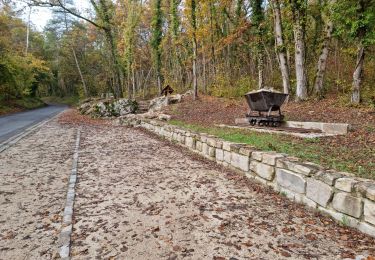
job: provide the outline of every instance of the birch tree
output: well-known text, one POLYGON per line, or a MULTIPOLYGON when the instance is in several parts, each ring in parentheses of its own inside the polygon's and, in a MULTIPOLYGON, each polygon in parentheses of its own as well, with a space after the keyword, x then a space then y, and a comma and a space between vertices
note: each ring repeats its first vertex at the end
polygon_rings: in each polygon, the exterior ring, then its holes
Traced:
POLYGON ((371 0, 361 0, 357 1, 351 0, 341 0, 333 3, 333 12, 337 27, 337 34, 347 38, 350 42, 355 43, 357 48, 356 59, 353 75, 351 102, 357 104, 361 102, 361 85, 363 78, 365 55, 369 46, 375 43, 375 1, 371 0))
POLYGON ((252 13, 252 23, 254 27, 254 31, 256 38, 256 50, 258 66, 258 88, 260 89, 264 87, 264 51, 263 32, 264 34, 263 27, 264 17, 263 4, 263 0, 253 0, 251 1, 252 13))
POLYGON ((193 63, 192 67, 193 81, 193 96, 195 100, 198 98, 198 89, 197 68, 197 51, 198 51, 196 31, 197 29, 196 8, 197 8, 196 3, 197 5, 196 0, 190 0, 190 9, 191 7, 190 14, 191 35, 192 46, 193 52, 193 63))
POLYGON ((322 93, 325 73, 326 71, 327 61, 329 53, 329 46, 331 41, 333 28, 333 23, 330 16, 327 6, 323 6, 324 10, 325 10, 323 20, 324 18, 325 28, 325 35, 323 40, 321 49, 318 61, 317 66, 314 85, 314 92, 318 97, 322 97, 322 93))
POLYGON ((282 22, 280 3, 279 0, 273 0, 270 2, 273 10, 274 20, 275 41, 276 47, 276 52, 278 56, 279 65, 282 77, 283 85, 283 91, 285 94, 289 94, 290 90, 290 75, 288 62, 287 58, 286 47, 284 43, 283 27, 282 22))
POLYGON ((296 82, 296 100, 301 101, 306 100, 308 96, 307 89, 307 74, 305 62, 306 56, 305 36, 306 30, 306 20, 307 4, 307 0, 288 0, 291 7, 293 18, 293 29, 295 45, 295 60, 296 82))

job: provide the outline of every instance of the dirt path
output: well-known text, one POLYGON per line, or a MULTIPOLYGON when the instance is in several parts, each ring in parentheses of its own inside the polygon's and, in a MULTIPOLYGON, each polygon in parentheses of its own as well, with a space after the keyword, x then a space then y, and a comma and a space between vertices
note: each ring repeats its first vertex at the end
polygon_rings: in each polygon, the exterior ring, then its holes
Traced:
POLYGON ((63 127, 55 122, 51 122, 33 134, 23 139, 18 143, 0 154, 0 259, 50 259, 58 254, 58 238, 61 225, 61 215, 64 207, 68 177, 70 173, 75 130, 67 126, 63 127))
POLYGON ((77 192, 75 204, 72 252, 73 259, 220 259, 341 259, 349 257, 375 255, 375 240, 350 229, 336 225, 331 219, 309 211, 235 173, 223 169, 215 165, 198 159, 190 154, 135 129, 103 127, 83 127, 79 163, 77 192))

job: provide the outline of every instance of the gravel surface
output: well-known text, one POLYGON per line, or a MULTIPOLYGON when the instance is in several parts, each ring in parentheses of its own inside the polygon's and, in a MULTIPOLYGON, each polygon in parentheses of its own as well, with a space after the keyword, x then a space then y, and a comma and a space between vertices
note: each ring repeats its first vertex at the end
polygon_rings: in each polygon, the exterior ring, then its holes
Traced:
POLYGON ((15 145, 0 154, 0 259, 50 259, 56 257, 58 250, 57 242, 61 225, 61 217, 65 202, 67 183, 71 168, 75 130, 67 126, 62 127, 55 122, 50 122, 33 134, 28 136, 15 145))
MULTIPOLYGON (((337 225, 329 218, 308 210, 249 180, 240 174, 218 166, 180 148, 138 129, 108 126, 102 120, 92 124, 87 120, 82 126, 81 145, 79 153, 78 180, 75 198, 71 254, 73 259, 219 259, 339 259, 375 255, 375 240, 352 229, 337 225)), ((0 155, 0 259, 58 259, 59 239, 69 174, 71 170, 76 128, 81 120, 72 119, 65 113, 58 122, 52 121, 7 150, 0 155)))
POLYGON ((233 259, 334 259, 353 258, 359 255, 367 256, 375 253, 375 240, 348 228, 337 225, 329 218, 308 210, 234 172, 226 170, 156 138, 137 129, 101 126, 91 127, 85 126, 82 131, 79 165, 77 193, 75 205, 72 252, 73 259, 233 259))

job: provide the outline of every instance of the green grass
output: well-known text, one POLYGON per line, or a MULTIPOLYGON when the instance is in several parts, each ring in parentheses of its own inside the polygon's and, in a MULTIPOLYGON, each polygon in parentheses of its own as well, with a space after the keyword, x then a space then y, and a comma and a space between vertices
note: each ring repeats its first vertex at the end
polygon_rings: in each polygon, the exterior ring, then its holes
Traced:
POLYGON ((79 97, 77 96, 71 96, 61 97, 55 96, 52 96, 48 97, 43 97, 42 99, 45 103, 52 104, 63 104, 71 106, 77 106, 79 103, 79 97))
POLYGON ((25 97, 21 97, 23 98, 6 100, 2 98, 0 98, 0 114, 4 114, 11 113, 17 111, 28 110, 42 107, 46 105, 41 99, 37 98, 25 97))
MULTIPOLYGON (((274 134, 260 133, 242 129, 236 129, 216 127, 210 127, 194 124, 188 124, 184 122, 176 120, 171 120, 170 123, 174 125, 188 129, 195 132, 206 133, 216 136, 224 140, 237 143, 244 143, 254 146, 256 149, 264 151, 275 151, 281 153, 283 153, 300 158, 303 160, 316 163, 335 170, 351 172, 360 177, 375 179, 374 165, 370 162, 363 165, 359 165, 355 157, 350 154, 354 152, 349 149, 350 148, 340 147, 333 149, 330 146, 326 145, 323 139, 303 139, 287 136, 274 134)), ((364 147, 361 151, 362 155, 360 156, 364 157, 373 152, 371 149, 367 151, 364 147)))
POLYGON ((227 141, 249 144, 255 147, 260 150, 271 151, 276 149, 280 152, 287 152, 291 150, 294 144, 290 143, 280 143, 280 138, 278 135, 258 133, 250 131, 239 129, 235 129, 215 127, 207 127, 191 124, 187 124, 181 121, 171 120, 170 123, 177 126, 183 127, 196 132, 204 132, 221 138, 227 141))

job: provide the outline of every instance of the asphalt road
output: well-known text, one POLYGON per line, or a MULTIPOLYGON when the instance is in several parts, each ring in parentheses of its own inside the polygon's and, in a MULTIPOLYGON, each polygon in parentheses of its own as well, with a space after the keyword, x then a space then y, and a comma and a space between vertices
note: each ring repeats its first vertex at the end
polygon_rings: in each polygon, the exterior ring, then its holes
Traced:
POLYGON ((66 109, 66 106, 58 105, 52 105, 45 107, 24 112, 15 113, 10 115, 0 116, 0 144, 13 136, 18 134, 27 128, 42 121, 52 117, 58 113, 66 109))

